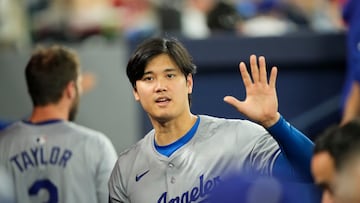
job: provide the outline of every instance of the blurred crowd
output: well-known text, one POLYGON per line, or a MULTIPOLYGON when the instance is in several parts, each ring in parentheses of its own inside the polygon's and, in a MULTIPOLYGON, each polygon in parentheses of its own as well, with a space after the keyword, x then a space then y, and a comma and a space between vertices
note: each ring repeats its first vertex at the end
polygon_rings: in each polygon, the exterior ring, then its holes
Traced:
POLYGON ((134 40, 160 34, 170 35, 179 35, 194 39, 203 39, 213 35, 226 33, 249 36, 275 36, 303 30, 321 32, 331 32, 343 30, 339 0, 174 0, 170 1, 162 0, 0 0, 0 48, 18 48, 31 45, 36 42, 49 40, 62 41, 81 41, 90 37, 99 36, 103 39, 108 40, 121 38, 127 40, 134 40))

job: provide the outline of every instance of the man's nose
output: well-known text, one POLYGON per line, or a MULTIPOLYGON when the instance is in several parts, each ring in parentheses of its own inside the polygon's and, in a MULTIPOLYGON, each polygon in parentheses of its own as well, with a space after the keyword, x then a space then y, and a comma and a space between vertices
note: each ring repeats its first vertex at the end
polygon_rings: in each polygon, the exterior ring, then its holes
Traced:
POLYGON ((168 90, 167 89, 167 84, 165 80, 163 79, 157 79, 156 83, 156 87, 155 88, 156 92, 160 92, 168 90))

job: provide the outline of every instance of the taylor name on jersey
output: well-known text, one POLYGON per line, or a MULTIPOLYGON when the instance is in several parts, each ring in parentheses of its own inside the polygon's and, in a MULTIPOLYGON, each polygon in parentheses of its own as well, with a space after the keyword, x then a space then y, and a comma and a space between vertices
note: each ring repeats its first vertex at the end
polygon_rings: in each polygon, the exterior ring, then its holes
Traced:
POLYGON ((29 150, 25 150, 18 153, 11 157, 9 161, 13 164, 15 168, 18 168, 20 172, 24 172, 23 171, 33 167, 39 167, 47 165, 52 165, 61 167, 65 168, 67 163, 71 157, 72 155, 72 151, 67 149, 63 149, 58 146, 54 146, 48 149, 50 151, 48 151, 41 146, 37 146, 37 147, 30 148, 29 150))

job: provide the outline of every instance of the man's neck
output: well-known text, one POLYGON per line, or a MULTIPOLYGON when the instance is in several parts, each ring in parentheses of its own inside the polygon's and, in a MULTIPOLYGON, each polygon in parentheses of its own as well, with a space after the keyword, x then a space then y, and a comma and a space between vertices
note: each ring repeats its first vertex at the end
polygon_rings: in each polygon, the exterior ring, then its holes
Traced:
POLYGON ((155 131, 155 140, 158 145, 161 146, 169 145, 182 137, 188 132, 195 123, 197 118, 195 115, 191 114, 187 115, 187 116, 180 118, 161 123, 155 121, 153 124, 155 131))
POLYGON ((60 120, 68 120, 68 110, 58 105, 49 105, 45 106, 42 106, 34 107, 33 111, 30 117, 29 116, 29 121, 33 123, 37 123, 49 120, 55 120, 53 119, 60 120))

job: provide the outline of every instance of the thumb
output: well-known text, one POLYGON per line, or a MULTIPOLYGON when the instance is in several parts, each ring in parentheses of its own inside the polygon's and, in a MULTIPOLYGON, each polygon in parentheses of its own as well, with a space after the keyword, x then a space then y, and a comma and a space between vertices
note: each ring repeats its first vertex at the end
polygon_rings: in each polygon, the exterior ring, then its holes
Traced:
POLYGON ((244 112, 242 111, 243 107, 243 102, 239 101, 239 100, 232 96, 225 96, 223 100, 227 103, 231 105, 235 108, 240 112, 244 112))

